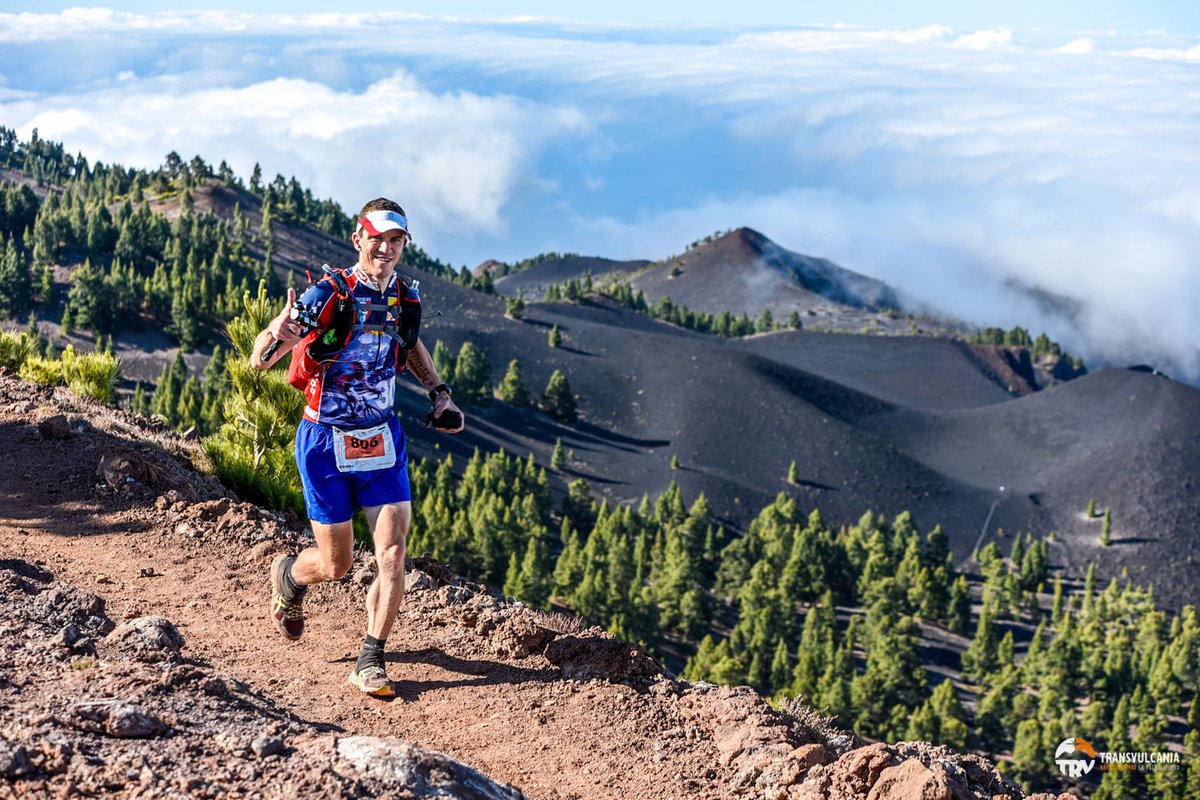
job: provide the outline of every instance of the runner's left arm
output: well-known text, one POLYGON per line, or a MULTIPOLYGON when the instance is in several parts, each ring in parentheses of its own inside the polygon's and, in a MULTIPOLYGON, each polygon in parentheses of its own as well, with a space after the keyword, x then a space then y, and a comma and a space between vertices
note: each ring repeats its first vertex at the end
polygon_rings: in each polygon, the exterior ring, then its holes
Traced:
MULTIPOLYGON (((439 377, 431 356, 422 341, 418 339, 416 345, 409 351, 405 362, 408 369, 428 393, 445 382, 439 377)), ((435 399, 433 417, 438 418, 447 410, 457 412, 461 421, 458 427, 453 429, 439 429, 446 433, 457 433, 464 429, 465 423, 465 416, 452 399, 448 392, 440 392, 435 399)))

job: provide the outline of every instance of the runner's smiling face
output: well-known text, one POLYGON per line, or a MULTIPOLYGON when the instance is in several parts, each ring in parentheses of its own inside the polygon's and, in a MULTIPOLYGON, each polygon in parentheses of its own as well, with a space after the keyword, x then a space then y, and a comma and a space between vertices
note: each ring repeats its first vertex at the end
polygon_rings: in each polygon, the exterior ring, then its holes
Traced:
POLYGON ((385 286, 398 264, 402 251, 408 240, 408 234, 402 230, 390 230, 382 231, 376 236, 371 235, 366 229, 360 229, 352 235, 352 240, 359 252, 359 264, 369 277, 381 286, 385 286))

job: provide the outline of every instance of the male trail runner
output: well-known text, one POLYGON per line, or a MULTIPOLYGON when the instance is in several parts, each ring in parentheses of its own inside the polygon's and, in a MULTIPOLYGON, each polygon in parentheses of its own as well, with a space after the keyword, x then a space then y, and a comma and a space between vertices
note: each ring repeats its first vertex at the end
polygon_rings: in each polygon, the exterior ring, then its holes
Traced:
POLYGON ((267 369, 289 352, 294 354, 288 377, 306 392, 307 404, 296 434, 295 453, 316 546, 276 558, 271 567, 272 617, 284 637, 299 640, 304 628, 302 601, 309 585, 344 577, 353 559, 352 515, 361 506, 373 535, 378 573, 367 594, 367 635, 348 682, 361 692, 386 698, 395 694, 384 667, 383 651, 404 594, 405 539, 411 523, 411 501, 404 434, 393 410, 396 373, 407 367, 429 392, 436 426, 449 434, 463 430, 463 415, 451 399, 451 388, 440 380, 430 355, 411 324, 405 327, 399 313, 417 292, 394 272, 409 238, 406 215, 400 205, 383 197, 364 205, 351 239, 360 256, 353 267, 309 287, 297 302, 295 289, 288 289, 287 306, 257 336, 251 358, 255 368, 267 369), (317 322, 315 329, 306 329, 302 321, 317 322))

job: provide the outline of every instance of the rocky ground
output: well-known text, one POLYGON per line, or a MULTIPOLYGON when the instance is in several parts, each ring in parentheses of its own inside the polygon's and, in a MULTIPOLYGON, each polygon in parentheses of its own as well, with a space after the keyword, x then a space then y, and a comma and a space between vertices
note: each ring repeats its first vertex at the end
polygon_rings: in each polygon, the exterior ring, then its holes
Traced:
POLYGON ((802 707, 777 713, 750 690, 673 681, 645 653, 573 620, 507 603, 433 562, 418 558, 410 565, 408 598, 388 645, 388 667, 399 693, 391 703, 359 696, 344 684, 361 639, 363 597, 373 572, 365 559, 347 580, 309 592, 309 626, 301 643, 283 641, 267 618, 266 568, 274 554, 303 544, 301 525, 228 496, 214 480, 190 469, 188 445, 121 412, 93 408, 61 390, 51 392, 0 374, 0 438, 8 468, 0 472, 0 797, 224 797, 701 798, 1014 798, 1022 795, 985 760, 922 743, 866 744, 802 707))

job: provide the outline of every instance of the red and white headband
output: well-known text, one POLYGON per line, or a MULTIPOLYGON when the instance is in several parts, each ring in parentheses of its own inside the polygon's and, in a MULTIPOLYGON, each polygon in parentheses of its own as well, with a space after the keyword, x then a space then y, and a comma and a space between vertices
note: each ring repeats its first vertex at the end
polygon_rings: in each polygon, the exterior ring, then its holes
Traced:
POLYGON ((406 217, 402 214, 388 210, 375 210, 361 217, 358 221, 356 232, 366 231, 370 236, 377 237, 388 230, 401 230, 408 234, 406 217))

